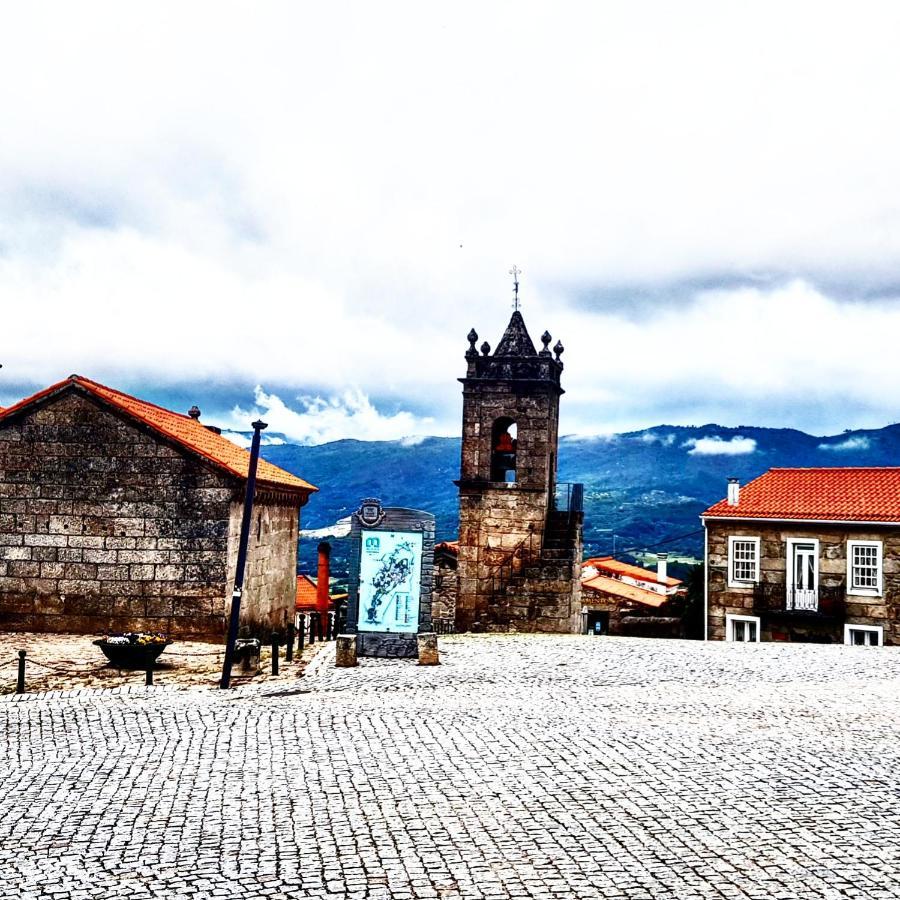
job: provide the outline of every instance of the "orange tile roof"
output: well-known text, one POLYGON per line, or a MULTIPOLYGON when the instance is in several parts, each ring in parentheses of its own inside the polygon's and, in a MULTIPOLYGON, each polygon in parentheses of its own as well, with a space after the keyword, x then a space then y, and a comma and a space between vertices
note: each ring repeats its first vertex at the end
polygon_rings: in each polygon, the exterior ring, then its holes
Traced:
POLYGON ((297 611, 309 609, 315 609, 317 605, 317 592, 316 583, 306 575, 298 575, 297 580, 297 585, 295 607, 297 611))
MULTIPOLYGON (((618 598, 635 602, 654 608, 659 608, 671 599, 671 595, 666 595, 627 584, 615 578, 602 575, 598 575, 593 578, 587 580, 582 583, 582 589, 609 594, 618 598)), ((589 605, 590 599, 585 597, 585 602, 589 605)))
MULTIPOLYGON (((656 571, 646 569, 617 560, 610 556, 587 558, 583 563, 583 568, 590 566, 599 570, 619 575, 624 575, 635 579, 658 583, 656 571)), ((668 577, 664 580, 667 587, 672 587, 683 584, 681 580, 668 577)))
MULTIPOLYGON (((246 480, 249 468, 250 453, 226 438, 209 430, 197 420, 185 415, 179 414, 113 389, 81 376, 73 375, 68 379, 53 385, 0 412, 0 422, 42 399, 72 387, 78 388, 127 415, 233 475, 246 480)), ((260 458, 258 462, 257 481, 260 486, 307 496, 318 489, 307 482, 260 458)))
MULTIPOLYGON (((307 575, 303 574, 297 576, 297 587, 295 603, 295 611, 306 611, 317 608, 317 592, 316 581, 307 575)), ((346 593, 330 594, 330 601, 338 601, 346 599, 349 595, 346 593)))
POLYGON ((840 468, 774 468, 740 488, 738 506, 729 506, 725 498, 705 511, 702 516, 712 518, 758 518, 814 521, 819 520, 875 522, 900 522, 900 467, 844 467, 840 468))
POLYGON ((436 544, 434 548, 435 552, 443 550, 453 555, 458 556, 459 548, 459 540, 453 541, 442 541, 436 544))

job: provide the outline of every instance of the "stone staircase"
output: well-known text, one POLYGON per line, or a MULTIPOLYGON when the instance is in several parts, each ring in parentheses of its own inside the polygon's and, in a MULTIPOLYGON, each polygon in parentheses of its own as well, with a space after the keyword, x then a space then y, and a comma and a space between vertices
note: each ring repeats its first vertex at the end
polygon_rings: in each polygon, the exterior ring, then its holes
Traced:
POLYGON ((552 511, 548 519, 538 555, 529 559, 512 556, 508 569, 501 577, 490 607, 489 630, 508 630, 513 621, 517 630, 568 633, 579 630, 581 617, 580 590, 581 564, 583 549, 581 513, 552 511))

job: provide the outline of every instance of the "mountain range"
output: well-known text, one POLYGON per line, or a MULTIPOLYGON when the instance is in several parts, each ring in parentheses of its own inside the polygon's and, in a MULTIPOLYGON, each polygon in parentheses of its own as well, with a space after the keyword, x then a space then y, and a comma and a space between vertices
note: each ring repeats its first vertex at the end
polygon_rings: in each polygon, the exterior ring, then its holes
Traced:
MULTIPOLYGON (((847 431, 837 436, 817 437, 797 430, 754 427, 726 428, 711 424, 691 427, 663 425, 635 432, 596 437, 568 436, 559 440, 559 482, 582 482, 585 487, 585 548, 590 554, 616 552, 626 556, 647 548, 694 557, 702 556, 702 532, 698 517, 705 508, 725 496, 728 476, 738 477, 743 484, 774 466, 900 465, 900 423, 873 430, 847 431)), ((457 532, 457 490, 453 482, 459 472, 460 438, 429 437, 377 442, 345 440, 319 445, 273 444, 262 448, 263 457, 320 487, 301 513, 303 529, 328 527, 354 511, 363 497, 379 497, 385 505, 421 508, 436 515, 438 539, 453 539, 457 532)), ((301 571, 315 572, 316 540, 301 540, 301 571)), ((339 574, 347 559, 343 540, 334 541, 334 571, 339 574)))

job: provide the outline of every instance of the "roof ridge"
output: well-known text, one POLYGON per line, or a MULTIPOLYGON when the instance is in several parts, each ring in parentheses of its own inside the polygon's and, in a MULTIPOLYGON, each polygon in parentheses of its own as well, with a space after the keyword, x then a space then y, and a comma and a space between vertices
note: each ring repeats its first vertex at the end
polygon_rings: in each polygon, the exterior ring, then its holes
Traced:
MULTIPOLYGON (((101 403, 106 404, 133 420, 151 429, 162 438, 172 442, 232 476, 245 481, 248 476, 250 455, 246 449, 188 416, 107 386, 81 375, 72 376, 32 395, 0 413, 0 421, 46 397, 70 387, 80 389, 101 403)), ((301 492, 306 496, 319 489, 308 482, 261 457, 257 474, 258 483, 277 489, 295 493, 301 492)))
POLYGON ((784 466, 778 467, 772 467, 757 477, 758 478, 762 477, 769 472, 800 471, 868 471, 872 470, 885 471, 900 471, 900 466, 864 466, 823 466, 793 467, 784 466))
POLYGON ((72 375, 68 380, 87 386, 97 387, 147 407, 151 407, 169 415, 174 415, 184 419, 191 420, 188 415, 175 411, 128 393, 80 375, 72 375))

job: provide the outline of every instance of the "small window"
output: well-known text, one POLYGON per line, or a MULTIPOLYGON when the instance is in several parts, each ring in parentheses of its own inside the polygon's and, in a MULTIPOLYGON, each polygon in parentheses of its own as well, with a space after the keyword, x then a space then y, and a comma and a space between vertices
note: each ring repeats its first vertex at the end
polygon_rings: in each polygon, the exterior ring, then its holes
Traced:
POLYGON ((882 646, 883 642, 883 628, 880 626, 870 626, 850 624, 845 624, 844 629, 844 643, 849 645, 860 646, 882 646))
POLYGON ((734 587, 748 586, 759 582, 759 575, 760 537, 729 536, 729 557, 728 561, 729 573, 729 586, 734 587))
POLYGON ((733 615, 726 615, 726 640, 730 642, 760 642, 760 617, 733 615))
POLYGON ((871 596, 880 596, 882 592, 882 541, 848 541, 847 549, 848 563, 848 594, 871 596))

